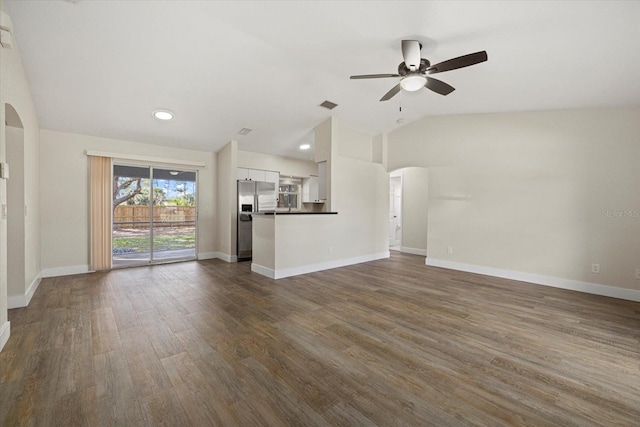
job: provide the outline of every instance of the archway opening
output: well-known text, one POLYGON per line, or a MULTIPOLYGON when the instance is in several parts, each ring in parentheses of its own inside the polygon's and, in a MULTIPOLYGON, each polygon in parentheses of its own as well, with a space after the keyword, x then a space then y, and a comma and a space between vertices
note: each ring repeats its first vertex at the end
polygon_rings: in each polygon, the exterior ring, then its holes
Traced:
POLYGON ((24 128, 19 115, 13 106, 5 103, 5 122, 6 160, 9 165, 9 178, 7 182, 7 292, 8 308, 14 308, 24 305, 20 302, 24 299, 26 286, 25 281, 25 200, 24 155, 24 128))

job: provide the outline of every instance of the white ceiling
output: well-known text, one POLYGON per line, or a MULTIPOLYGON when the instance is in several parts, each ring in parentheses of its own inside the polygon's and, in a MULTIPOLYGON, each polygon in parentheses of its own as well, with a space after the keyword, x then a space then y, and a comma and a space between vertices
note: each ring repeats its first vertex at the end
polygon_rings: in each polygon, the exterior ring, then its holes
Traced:
POLYGON ((17 39, 42 128, 215 152, 230 140, 237 139, 242 150, 305 158, 297 148, 300 142, 312 138, 312 129, 332 114, 344 127, 370 135, 395 130, 401 118, 407 123, 428 115, 625 106, 640 106, 640 1, 462 1, 431 2, 301 1, 140 1, 52 0, 46 1, 4 0, 17 39), (400 41, 407 38, 423 41, 423 55, 433 63, 485 49, 490 59, 486 63, 437 75, 458 90, 445 97, 426 90, 401 94, 386 103, 378 101, 398 79, 350 80, 352 74, 395 73, 401 60, 400 41), (171 109, 177 117, 166 124, 153 119, 150 112, 159 108, 171 109), (340 105, 331 112, 318 106, 325 99, 340 105), (254 129, 248 136, 237 135, 243 127, 254 129))

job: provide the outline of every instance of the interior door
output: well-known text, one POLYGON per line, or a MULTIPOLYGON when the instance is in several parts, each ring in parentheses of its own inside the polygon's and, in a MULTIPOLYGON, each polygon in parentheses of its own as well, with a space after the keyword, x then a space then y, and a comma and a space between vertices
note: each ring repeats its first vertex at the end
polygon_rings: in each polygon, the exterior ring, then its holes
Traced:
POLYGON ((402 203, 402 182, 401 177, 390 177, 389 210, 389 247, 396 247, 401 245, 402 211, 401 213, 402 203))

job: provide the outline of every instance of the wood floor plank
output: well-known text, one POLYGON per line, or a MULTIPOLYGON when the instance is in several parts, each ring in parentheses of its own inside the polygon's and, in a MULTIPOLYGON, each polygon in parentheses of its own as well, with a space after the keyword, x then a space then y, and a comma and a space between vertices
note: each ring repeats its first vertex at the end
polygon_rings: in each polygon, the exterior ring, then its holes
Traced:
POLYGON ((28 308, 10 310, 11 336, 0 355, 0 425, 254 426, 273 425, 412 425, 445 426, 486 425, 638 426, 640 418, 640 303, 632 302, 425 266, 423 257, 393 253, 392 258, 273 281, 250 271, 250 263, 227 263, 216 260, 198 261, 43 279, 28 308))
POLYGON ((103 308, 92 310, 92 319, 91 324, 92 328, 93 350, 94 354, 106 353, 121 348, 121 344, 117 325, 111 308, 107 307, 108 308, 103 308))
POLYGON ((99 425, 142 425, 143 419, 139 403, 139 394, 133 384, 125 352, 122 348, 109 352, 103 352, 94 356, 95 381, 96 385, 95 390, 99 425))
POLYGON ((199 426, 222 425, 222 420, 219 413, 221 407, 217 405, 214 390, 214 384, 208 382, 191 358, 188 354, 183 352, 163 359, 162 363, 176 392, 180 399, 184 410, 190 420, 192 425, 199 426))

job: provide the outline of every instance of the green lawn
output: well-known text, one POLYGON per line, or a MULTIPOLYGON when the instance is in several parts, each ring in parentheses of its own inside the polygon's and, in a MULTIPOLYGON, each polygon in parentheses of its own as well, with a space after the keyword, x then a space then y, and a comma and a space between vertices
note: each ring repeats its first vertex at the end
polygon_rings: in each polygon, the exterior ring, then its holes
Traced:
MULTIPOLYGON (((154 250, 165 250, 184 249, 195 248, 195 234, 176 234, 174 235, 159 235, 154 237, 154 250)), ((132 236, 130 237, 115 237, 113 240, 113 250, 125 250, 128 252, 148 252, 150 245, 150 236, 132 236)))

